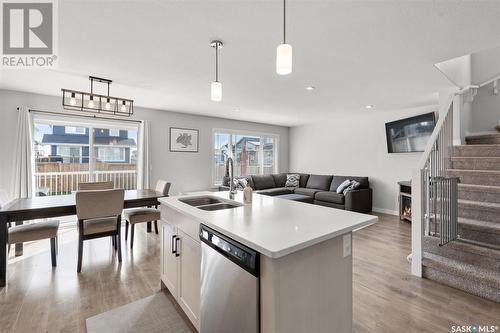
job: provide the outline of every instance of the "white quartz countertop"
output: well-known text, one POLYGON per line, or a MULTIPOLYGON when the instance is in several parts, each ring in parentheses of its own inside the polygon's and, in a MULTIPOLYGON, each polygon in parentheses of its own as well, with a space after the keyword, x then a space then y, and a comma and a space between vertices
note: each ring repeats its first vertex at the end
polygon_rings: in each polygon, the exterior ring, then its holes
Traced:
MULTIPOLYGON (((221 198, 229 202, 229 192, 200 192, 194 194, 161 198, 158 200, 163 204, 189 216, 233 239, 271 258, 278 258, 327 240, 377 222, 377 216, 358 213, 267 196, 254 193, 252 204, 243 205, 239 207, 215 211, 205 211, 179 201, 180 198, 207 196, 221 198)), ((243 203, 243 194, 239 192, 232 201, 243 203)))

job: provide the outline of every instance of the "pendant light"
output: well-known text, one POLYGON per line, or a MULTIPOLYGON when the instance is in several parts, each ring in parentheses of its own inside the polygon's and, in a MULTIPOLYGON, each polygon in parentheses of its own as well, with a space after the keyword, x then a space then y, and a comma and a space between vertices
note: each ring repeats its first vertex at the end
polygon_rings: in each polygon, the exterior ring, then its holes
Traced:
POLYGON ((216 80, 211 83, 211 100, 215 102, 220 102, 222 99, 222 85, 220 81, 219 83, 218 76, 218 54, 219 48, 222 48, 223 44, 220 40, 215 40, 210 43, 211 47, 215 48, 215 79, 216 80))
POLYGON ((283 0, 283 43, 277 47, 276 58, 276 70, 277 74, 282 75, 289 75, 292 71, 292 46, 286 43, 286 0, 283 0))

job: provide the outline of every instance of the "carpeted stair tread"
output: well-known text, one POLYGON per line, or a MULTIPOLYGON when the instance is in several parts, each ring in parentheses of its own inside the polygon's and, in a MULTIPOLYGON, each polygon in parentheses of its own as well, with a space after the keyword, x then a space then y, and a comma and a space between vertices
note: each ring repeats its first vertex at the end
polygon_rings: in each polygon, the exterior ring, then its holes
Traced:
POLYGON ((500 209, 500 204, 496 203, 486 202, 476 201, 468 200, 464 200, 460 199, 461 200, 458 200, 459 207, 460 205, 473 206, 478 206, 484 209, 494 209, 492 210, 500 209))
POLYGON ((482 221, 471 219, 463 218, 459 217, 458 222, 459 224, 468 229, 478 230, 479 231, 489 233, 487 232, 492 233, 500 235, 500 223, 490 222, 486 221, 482 221))
POLYGON ((453 156, 458 157, 464 157, 468 156, 472 157, 477 156, 491 157, 500 156, 500 144, 482 144, 478 145, 469 145, 453 146, 453 156))
POLYGON ((483 170, 465 169, 447 169, 448 172, 465 173, 469 173, 474 174, 478 173, 485 174, 489 174, 496 175, 500 176, 500 170, 483 170))
MULTIPOLYGON (((493 259, 500 260, 500 249, 495 249, 486 247, 479 245, 473 244, 458 240, 459 241, 453 241, 440 248, 442 249, 447 248, 457 251, 471 253, 476 255, 485 256, 493 259)), ((428 244, 434 246, 438 246, 440 241, 439 237, 424 236, 424 244, 428 244)))
POLYGON ((465 157, 451 157, 451 167, 456 170, 460 169, 489 170, 493 170, 500 171, 500 157, 487 157, 483 156, 479 157, 472 157, 469 156, 465 157))
POLYGON ((466 189, 475 189, 483 191, 488 191, 495 192, 500 194, 500 186, 486 185, 465 184, 464 184, 459 183, 458 186, 460 191, 461 188, 466 189))
POLYGON ((477 135, 467 136, 466 135, 465 140, 468 145, 471 144, 477 145, 488 144, 500 144, 500 133, 493 132, 491 133, 481 134, 477 135))
POLYGON ((500 275, 497 271, 488 269, 474 265, 443 257, 432 253, 424 252, 423 257, 423 265, 447 273, 463 277, 470 281, 472 283, 476 283, 481 282, 493 288, 500 289, 500 275))

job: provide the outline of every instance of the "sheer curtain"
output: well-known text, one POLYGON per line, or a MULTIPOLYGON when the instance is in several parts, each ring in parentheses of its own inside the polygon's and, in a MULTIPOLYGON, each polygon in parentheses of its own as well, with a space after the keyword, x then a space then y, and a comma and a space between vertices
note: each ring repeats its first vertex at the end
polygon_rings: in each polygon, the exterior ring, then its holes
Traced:
POLYGON ((137 185, 138 189, 148 189, 152 187, 150 187, 151 169, 151 149, 150 126, 150 121, 146 120, 142 120, 139 129, 139 140, 140 144, 139 148, 138 169, 138 183, 137 185))
POLYGON ((34 190, 34 167, 33 144, 33 120, 28 108, 29 107, 20 107, 18 113, 17 133, 15 142, 13 163, 14 169, 11 189, 13 198, 27 198, 32 197, 34 190))

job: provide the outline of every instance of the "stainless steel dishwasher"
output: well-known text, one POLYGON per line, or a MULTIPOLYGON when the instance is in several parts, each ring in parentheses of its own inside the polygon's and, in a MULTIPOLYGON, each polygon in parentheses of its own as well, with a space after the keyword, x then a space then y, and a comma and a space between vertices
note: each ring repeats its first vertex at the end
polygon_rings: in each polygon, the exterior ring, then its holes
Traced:
POLYGON ((260 331, 259 307, 259 288, 260 258, 259 253, 200 223, 200 236, 202 252, 201 267, 200 333, 254 333, 260 331))

